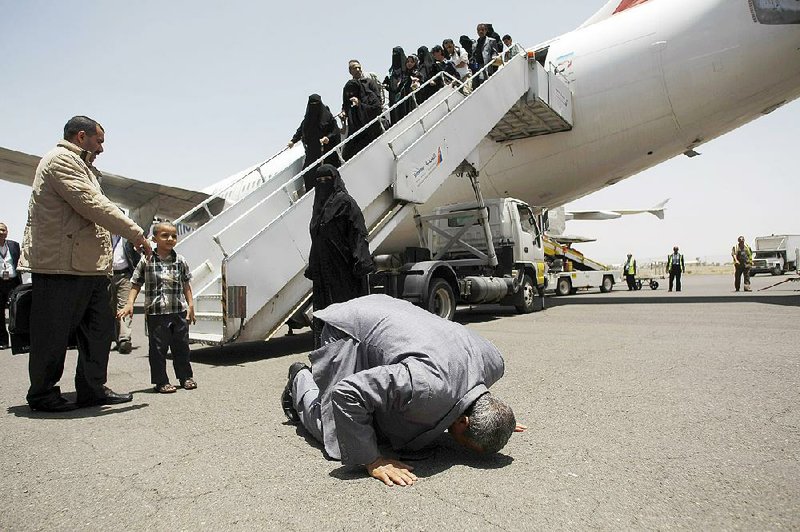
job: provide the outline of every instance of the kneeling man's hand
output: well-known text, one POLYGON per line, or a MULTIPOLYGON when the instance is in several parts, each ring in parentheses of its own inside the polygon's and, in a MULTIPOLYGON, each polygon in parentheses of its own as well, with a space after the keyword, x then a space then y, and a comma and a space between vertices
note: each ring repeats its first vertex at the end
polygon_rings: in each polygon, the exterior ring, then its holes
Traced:
POLYGON ((375 461, 365 466, 370 476, 382 481, 388 486, 398 485, 403 486, 411 485, 419 479, 411 472, 415 468, 398 461, 382 457, 378 457, 375 461))

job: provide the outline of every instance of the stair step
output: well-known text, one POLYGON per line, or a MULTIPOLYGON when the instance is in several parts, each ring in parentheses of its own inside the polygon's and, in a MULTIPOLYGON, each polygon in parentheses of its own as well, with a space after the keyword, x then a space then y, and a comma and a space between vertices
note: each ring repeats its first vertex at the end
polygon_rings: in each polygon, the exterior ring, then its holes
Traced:
POLYGON ((223 334, 211 333, 190 333, 190 342, 217 345, 221 343, 223 338, 223 334))
POLYGON ((223 317, 222 312, 195 312, 195 316, 198 321, 202 320, 209 321, 216 321, 221 322, 223 317))

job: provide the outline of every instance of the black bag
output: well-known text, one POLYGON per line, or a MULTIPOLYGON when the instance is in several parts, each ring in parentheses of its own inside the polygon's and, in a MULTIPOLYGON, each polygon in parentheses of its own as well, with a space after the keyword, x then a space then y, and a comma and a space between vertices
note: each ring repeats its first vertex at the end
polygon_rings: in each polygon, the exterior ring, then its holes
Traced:
MULTIPOLYGON (((25 283, 18 286, 12 290, 9 296, 9 323, 8 327, 11 346, 11 350, 13 355, 26 353, 30 352, 30 323, 32 296, 33 291, 32 287, 32 283, 25 283)), ((77 339, 74 331, 70 332, 67 349, 77 349, 77 339)))
POLYGON ((32 283, 26 283, 18 286, 11 291, 9 298, 9 331, 12 354, 19 354, 29 352, 30 348, 30 319, 32 296, 32 283))

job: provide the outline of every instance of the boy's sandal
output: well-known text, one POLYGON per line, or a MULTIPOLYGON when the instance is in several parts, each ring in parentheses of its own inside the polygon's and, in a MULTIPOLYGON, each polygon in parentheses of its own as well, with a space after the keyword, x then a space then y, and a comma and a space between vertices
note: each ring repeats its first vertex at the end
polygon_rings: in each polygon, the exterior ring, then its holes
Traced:
POLYGON ((186 390, 192 390, 197 388, 197 384, 193 379, 189 378, 181 383, 182 387, 186 390))
POLYGON ((177 391, 176 387, 169 383, 164 383, 166 384, 160 384, 155 386, 154 390, 158 393, 173 393, 177 391))

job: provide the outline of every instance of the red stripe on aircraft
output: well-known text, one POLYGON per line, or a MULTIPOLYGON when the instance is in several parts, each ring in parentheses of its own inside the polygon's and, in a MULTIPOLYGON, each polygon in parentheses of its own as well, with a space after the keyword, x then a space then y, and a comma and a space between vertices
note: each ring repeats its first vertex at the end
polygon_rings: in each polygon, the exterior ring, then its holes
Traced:
POLYGON ((623 0, 614 12, 614 14, 618 13, 627 9, 644 3, 649 0, 623 0))

